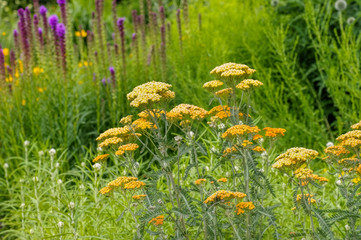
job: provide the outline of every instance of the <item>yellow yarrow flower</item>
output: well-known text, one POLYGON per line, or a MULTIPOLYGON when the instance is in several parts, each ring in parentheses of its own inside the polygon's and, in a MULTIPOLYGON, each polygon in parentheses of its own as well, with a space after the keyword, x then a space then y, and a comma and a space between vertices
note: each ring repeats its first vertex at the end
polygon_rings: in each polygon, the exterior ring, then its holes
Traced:
POLYGON ((262 129, 266 131, 265 136, 269 137, 273 137, 284 136, 284 134, 286 131, 286 129, 280 128, 276 128, 266 127, 262 129))
POLYGON ((246 79, 244 80, 237 85, 236 88, 240 89, 244 91, 245 90, 247 90, 253 87, 258 87, 263 85, 263 83, 257 80, 250 79, 246 79))
POLYGON ((122 155, 127 152, 132 152, 139 148, 139 145, 134 143, 130 143, 123 145, 119 147, 117 152, 114 154, 118 155, 122 155))
POLYGON ((220 182, 224 182, 224 183, 228 181, 228 179, 226 178, 221 178, 216 181, 220 182))
POLYGON ((206 179, 197 179, 194 183, 197 185, 199 185, 207 181, 206 179))
POLYGON ((238 215, 245 213, 245 210, 253 210, 255 207, 253 203, 254 202, 241 202, 237 204, 236 207, 237 211, 236 209, 237 216, 238 215))
POLYGON ((203 84, 203 88, 207 90, 212 92, 214 91, 223 85, 225 84, 221 81, 219 80, 213 80, 208 82, 207 82, 203 84))
POLYGON ((146 197, 148 195, 142 194, 138 195, 136 195, 132 196, 133 200, 140 200, 146 197))
POLYGON ((355 130, 361 130, 361 121, 357 123, 352 125, 351 128, 355 130))
POLYGON ((247 196, 246 194, 239 192, 233 192, 225 190, 220 190, 214 193, 205 200, 204 203, 208 203, 217 201, 222 200, 228 200, 238 198, 236 199, 241 199, 247 196))
POLYGON ((104 155, 100 155, 96 157, 92 160, 93 163, 97 163, 96 162, 107 160, 105 159, 109 158, 110 155, 108 154, 102 154, 104 155))
POLYGON ((230 96, 232 93, 233 95, 233 89, 231 88, 228 88, 220 90, 216 92, 215 91, 215 95, 221 98, 226 98, 230 96))
POLYGON ((165 216, 161 215, 156 217, 151 219, 148 223, 150 224, 154 224, 156 226, 163 225, 164 223, 164 217, 165 216))
POLYGON ((206 117, 208 112, 204 109, 200 107, 194 105, 186 104, 180 104, 167 113, 167 117, 172 120, 176 119, 180 120, 185 119, 191 119, 193 120, 198 119, 198 120, 202 119, 206 117))
POLYGON ((255 134, 259 132, 260 130, 257 126, 253 127, 244 124, 242 125, 236 125, 229 128, 222 134, 222 138, 233 139, 237 137, 241 137, 245 135, 246 134, 250 134, 254 133, 255 134))
POLYGON ((128 183, 127 182, 124 186, 124 189, 138 189, 144 187, 146 184, 144 182, 140 181, 133 181, 128 183))
POLYGON ((123 142, 124 141, 120 138, 116 137, 112 137, 112 138, 105 139, 104 141, 99 144, 98 143, 98 147, 105 148, 103 147, 107 147, 111 145, 116 145, 123 142))
POLYGON ((318 156, 318 152, 314 150, 304 148, 300 147, 297 147, 289 149, 286 152, 280 155, 276 158, 276 162, 271 167, 279 169, 288 167, 291 168, 295 169, 299 167, 303 164, 308 160, 312 160, 318 156))

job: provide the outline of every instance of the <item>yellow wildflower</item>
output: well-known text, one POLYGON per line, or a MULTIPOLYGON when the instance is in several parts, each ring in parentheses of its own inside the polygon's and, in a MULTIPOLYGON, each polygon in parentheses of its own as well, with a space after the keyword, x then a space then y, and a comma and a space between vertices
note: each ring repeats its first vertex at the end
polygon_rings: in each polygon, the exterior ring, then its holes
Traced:
POLYGON ((247 196, 246 194, 239 192, 233 192, 225 190, 220 190, 214 193, 205 200, 204 203, 215 202, 213 201, 223 200, 227 200, 237 198, 237 199, 241 199, 247 196))
POLYGON ((3 54, 6 58, 9 54, 9 49, 7 48, 3 48, 3 54))
POLYGON ((263 84, 263 83, 257 80, 250 79, 246 79, 244 80, 237 85, 236 88, 243 90, 247 90, 251 88, 251 87, 255 87, 262 86, 263 84))
POLYGON ((123 142, 124 141, 120 138, 116 137, 114 137, 106 139, 98 145, 99 147, 104 148, 102 147, 107 147, 111 145, 116 145, 123 142))
POLYGON ((361 137, 360 139, 352 138, 348 138, 340 143, 342 144, 340 145, 353 148, 357 148, 361 147, 361 137))
POLYGON ((252 142, 248 140, 244 140, 242 143, 243 148, 244 147, 248 147, 246 146, 251 145, 254 144, 252 142))
POLYGON ((265 149, 259 146, 257 146, 252 149, 252 150, 256 152, 264 152, 265 150, 265 149))
POLYGON ((208 112, 204 109, 197 106, 192 105, 188 104, 180 104, 167 113, 167 117, 170 119, 176 119, 180 120, 185 119, 191 119, 193 120, 198 119, 202 119, 206 117, 208 112))
POLYGON ((326 154, 330 155, 331 156, 335 156, 346 155, 350 153, 348 150, 341 146, 337 145, 333 146, 328 147, 324 150, 326 154))
POLYGON ((117 152, 114 154, 118 155, 122 155, 126 152, 130 152, 134 151, 139 148, 139 145, 137 144, 132 143, 128 143, 128 144, 123 145, 119 147, 117 152))
POLYGON ((80 37, 81 35, 80 31, 76 31, 75 34, 76 37, 80 37))
POLYGON ((361 139, 361 130, 353 130, 351 131, 350 131, 340 136, 335 140, 339 141, 343 141, 349 139, 361 139))
POLYGON ((40 74, 44 72, 44 69, 39 67, 35 67, 33 70, 34 75, 38 76, 40 74))
POLYGON ((146 184, 144 182, 140 181, 134 181, 124 184, 124 189, 138 189, 144 187, 146 184))
POLYGON ((298 201, 298 202, 302 200, 300 199, 306 198, 306 199, 310 205, 311 204, 316 203, 316 200, 312 198, 314 196, 311 194, 307 194, 301 195, 303 194, 298 194, 297 197, 296 201, 298 201))
POLYGON ((160 118, 162 114, 163 115, 167 113, 163 110, 155 109, 147 109, 143 111, 138 114, 139 117, 142 118, 147 119, 156 118, 160 118))
POLYGON ((122 177, 118 177, 118 178, 108 183, 107 186, 110 187, 115 188, 120 187, 124 187, 125 184, 138 180, 139 179, 135 177, 131 177, 123 176, 122 177))
POLYGON ((141 118, 140 118, 136 120, 132 123, 132 127, 133 127, 135 131, 140 130, 152 129, 152 128, 156 129, 157 128, 156 125, 149 121, 145 119, 141 118))
POLYGON ((253 127, 243 124, 244 125, 236 125, 229 128, 222 134, 222 138, 233 139, 233 138, 245 135, 245 134, 258 133, 260 130, 257 126, 253 127))
POLYGON ((85 38, 86 36, 87 38, 87 32, 86 31, 82 29, 80 33, 81 37, 85 38))
POLYGON ((224 182, 224 183, 228 181, 228 179, 226 178, 221 178, 216 181, 220 182, 224 182))
POLYGON ((273 137, 284 136, 284 134, 286 131, 286 129, 281 128, 277 128, 265 127, 264 130, 266 131, 265 136, 269 137, 273 137))
POLYGON ((237 148, 234 146, 230 147, 232 148, 228 147, 223 151, 223 156, 226 156, 234 152, 237 152, 237 148))
POLYGON ((355 130, 361 130, 361 121, 357 123, 352 125, 351 128, 355 130))
POLYGON ((99 192, 104 195, 109 193, 114 189, 111 187, 105 186, 107 187, 102 188, 99 192))
POLYGON ((138 195, 136 195, 132 196, 133 200, 140 200, 146 197, 148 195, 142 194, 138 195))
POLYGON ((24 98, 22 101, 22 105, 25 106, 26 104, 26 100, 24 98))
POLYGON ((108 157, 109 159, 109 154, 102 154, 104 155, 100 155, 96 157, 91 161, 94 163, 95 163, 99 161, 103 161, 107 159, 108 157))
POLYGON ((289 149, 286 152, 280 155, 276 158, 276 162, 271 166, 274 168, 280 169, 286 167, 290 167, 295 169, 299 167, 308 160, 314 159, 318 156, 318 152, 314 150, 304 148, 300 147, 297 147, 289 149))
POLYGON ((215 95, 222 98, 226 98, 230 96, 232 93, 233 95, 233 89, 231 88, 228 88, 220 90, 216 92, 215 91, 215 95))
POLYGON ((220 87, 224 84, 222 81, 218 80, 214 80, 212 81, 211 81, 204 83, 203 88, 207 90, 212 92, 219 88, 220 87))
POLYGON ((2 36, 6 36, 6 32, 2 32, 2 36))
POLYGON ((96 140, 99 141, 109 137, 121 136, 126 135, 130 133, 130 131, 128 127, 123 127, 119 128, 112 128, 107 130, 99 136, 96 140))
POLYGON ((246 208, 248 210, 253 210, 255 207, 253 203, 254 202, 241 202, 237 204, 236 207, 237 211, 236 209, 237 215, 239 215, 245 212, 246 208))

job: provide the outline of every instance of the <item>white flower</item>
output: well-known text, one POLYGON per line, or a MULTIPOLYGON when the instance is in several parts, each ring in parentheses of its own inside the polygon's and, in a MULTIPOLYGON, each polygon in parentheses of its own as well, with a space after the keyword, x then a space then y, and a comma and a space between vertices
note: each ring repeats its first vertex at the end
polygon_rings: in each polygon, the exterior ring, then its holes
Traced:
POLYGON ((24 146, 26 147, 30 145, 30 141, 26 140, 24 142, 24 146))
POLYGON ((100 171, 102 166, 101 165, 100 163, 95 163, 93 166, 94 169, 98 171, 100 171))
POLYGON ((217 151, 217 149, 213 146, 210 150, 211 152, 216 153, 217 151))
POLYGON ((243 121, 239 121, 239 125, 243 125, 243 121))
POLYGON ((85 187, 82 183, 80 186, 79 184, 79 189, 83 190, 85 187))
POLYGON ((329 147, 334 146, 334 143, 332 142, 328 142, 326 145, 326 147, 329 147))
POLYGON ((349 17, 347 20, 347 24, 350 25, 354 23, 356 19, 353 17, 349 17))
POLYGON ((224 129, 226 127, 225 124, 222 123, 218 125, 218 129, 224 129))
POLYGON ((24 179, 20 179, 19 182, 22 183, 24 182, 24 179))
POLYGON ((58 185, 60 185, 64 182, 60 179, 58 179, 57 182, 58 185))
POLYGON ((177 144, 180 144, 182 140, 182 137, 180 136, 175 136, 174 139, 177 144))
POLYGON ((191 132, 188 132, 188 136, 191 138, 195 137, 194 136, 194 132, 193 131, 189 131, 191 132))
POLYGON ((344 0, 337 0, 335 3, 335 9, 338 11, 342 11, 346 9, 347 7, 347 2, 344 0))
POLYGON ((268 154, 265 150, 261 155, 262 158, 267 158, 268 156, 268 154))
POLYGON ((86 166, 86 163, 85 162, 81 162, 81 166, 84 167, 86 166))
POLYGON ((4 169, 8 169, 9 167, 10 166, 6 163, 3 165, 4 169))
POLYGON ((345 228, 347 231, 350 230, 350 226, 349 225, 345 225, 345 228))
POLYGON ((264 139, 262 138, 260 138, 258 139, 259 143, 263 143, 264 141, 264 139))
POLYGON ((33 234, 34 232, 33 228, 32 230, 31 228, 29 231, 30 234, 33 234))
POLYGON ((39 157, 42 157, 44 154, 44 150, 43 152, 42 150, 38 152, 39 157))
POLYGON ((157 201, 159 204, 163 204, 163 203, 162 199, 158 199, 157 201))
POLYGON ((25 207, 25 203, 21 203, 20 208, 24 209, 23 208, 25 207))
POLYGON ((59 228, 62 228, 64 225, 65 224, 61 221, 59 221, 57 225, 58 225, 59 228))
POLYGON ((101 152, 103 149, 100 147, 98 147, 97 150, 99 152, 101 152))
POLYGON ((54 156, 56 154, 56 150, 53 148, 49 150, 49 152, 50 156, 54 156))
POLYGON ((34 177, 31 179, 35 182, 39 181, 38 180, 38 177, 34 177))
POLYGON ((216 122, 212 121, 207 123, 209 124, 208 125, 212 128, 216 128, 217 127, 216 122))
POLYGON ((135 162, 134 165, 136 168, 139 168, 140 165, 139 162, 135 162))
POLYGON ((239 169, 239 168, 240 167, 236 166, 234 167, 237 172, 239 169))
POLYGON ((156 208, 156 207, 152 205, 148 208, 151 210, 155 210, 156 208))
POLYGON ((207 172, 210 170, 208 166, 206 166, 205 169, 207 172))
POLYGON ((60 164, 57 162, 55 165, 56 168, 59 168, 60 164))
POLYGON ((75 203, 71 201, 68 205, 69 209, 74 209, 75 207, 75 203))
POLYGON ((226 172, 226 177, 229 177, 230 173, 228 172, 226 172))
POLYGON ((264 172, 264 168, 261 168, 260 171, 261 172, 263 173, 264 172))
POLYGON ((337 180, 336 183, 337 185, 341 185, 342 183, 342 181, 341 180, 337 180))

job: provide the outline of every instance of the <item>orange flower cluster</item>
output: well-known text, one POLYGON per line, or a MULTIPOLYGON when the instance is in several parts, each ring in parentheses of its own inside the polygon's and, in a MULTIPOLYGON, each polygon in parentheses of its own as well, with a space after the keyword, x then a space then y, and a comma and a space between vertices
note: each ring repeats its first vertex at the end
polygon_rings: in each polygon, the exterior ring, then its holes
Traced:
POLYGON ((194 183, 197 185, 199 185, 207 181, 206 179, 197 179, 194 183))
POLYGON ((342 155, 346 155, 350 153, 350 151, 349 151, 343 147, 338 145, 334 145, 336 146, 332 146, 328 147, 324 150, 326 154, 327 154, 332 157, 340 156, 342 155))
POLYGON ((141 195, 136 195, 132 196, 133 200, 140 200, 146 197, 146 195, 144 194, 139 194, 141 195))
POLYGON ((132 123, 133 130, 134 128, 134 131, 150 129, 155 129, 157 128, 156 125, 146 119, 142 118, 140 118, 136 120, 132 123))
POLYGON ((138 189, 144 187, 146 184, 144 182, 140 181, 131 181, 131 182, 124 184, 124 189, 138 189))
POLYGON ((245 210, 253 210, 255 207, 253 203, 254 202, 241 202, 236 205, 236 211, 237 215, 239 215, 245 213, 245 210))
POLYGON ((230 147, 232 148, 228 147, 223 151, 223 157, 224 157, 232 153, 237 152, 237 148, 234 146, 230 147))
POLYGON ((263 147, 257 146, 252 149, 252 150, 256 152, 264 152, 265 150, 263 147))
POLYGON ((136 181, 139 180, 135 177, 131 177, 123 176, 122 177, 118 177, 118 178, 108 183, 106 187, 102 188, 99 192, 104 195, 110 193, 114 190, 118 188, 127 189, 132 189, 139 188, 145 186, 145 183, 140 181, 136 181))
POLYGON ((228 179, 226 178, 221 178, 216 181, 220 182, 224 182, 224 183, 228 181, 228 179))
POLYGON ((127 125, 131 124, 133 117, 133 115, 129 115, 125 117, 124 117, 120 120, 120 124, 127 125))
POLYGON ((276 158, 276 162, 271 166, 274 168, 280 169, 288 167, 295 169, 299 168, 300 166, 308 160, 312 160, 318 156, 318 152, 314 150, 304 148, 300 147, 297 147, 289 149, 286 152, 280 155, 276 158))
POLYGON ((304 186, 308 184, 311 181, 327 182, 329 181, 327 178, 318 176, 318 175, 315 174, 314 175, 312 170, 307 168, 300 168, 294 171, 295 177, 301 180, 301 185, 304 186))
POLYGON ((301 195, 303 194, 298 194, 296 200, 297 201, 299 202, 300 201, 304 198, 306 198, 306 199, 310 205, 311 204, 316 203, 316 200, 312 198, 314 196, 311 194, 305 194, 301 195))
POLYGON ((284 134, 286 131, 286 129, 281 128, 277 128, 265 127, 264 130, 266 131, 265 136, 269 137, 273 137, 284 136, 284 134))
POLYGON ((220 190, 214 193, 205 200, 204 203, 208 203, 217 201, 222 200, 239 199, 241 199, 247 196, 246 194, 239 192, 233 192, 225 190, 220 190))
POLYGON ((222 134, 222 138, 233 139, 237 137, 242 136, 246 134, 258 133, 261 130, 256 126, 252 127, 244 124, 242 125, 236 125, 229 128, 222 134))
POLYGON ((109 158, 109 154, 102 154, 104 155, 100 155, 94 158, 92 162, 95 163, 97 162, 107 160, 105 159, 109 158))
POLYGON ((159 216, 158 216, 154 218, 149 221, 149 224, 154 224, 155 226, 159 226, 164 224, 164 217, 165 216, 161 215, 159 216))
POLYGON ((138 114, 139 117, 145 119, 150 120, 148 119, 155 118, 160 118, 162 114, 163 115, 167 113, 163 110, 155 109, 147 109, 143 111, 138 114))

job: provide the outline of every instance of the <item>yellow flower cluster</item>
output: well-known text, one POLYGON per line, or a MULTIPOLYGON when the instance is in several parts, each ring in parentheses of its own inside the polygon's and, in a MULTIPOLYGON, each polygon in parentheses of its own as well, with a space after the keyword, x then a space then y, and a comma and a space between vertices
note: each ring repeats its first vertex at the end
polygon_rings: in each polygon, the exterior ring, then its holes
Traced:
POLYGON ((196 179, 194 183, 197 185, 199 185, 207 181, 206 179, 197 179, 197 181, 196 179))
POLYGON ((361 121, 357 123, 352 125, 351 128, 355 130, 361 130, 361 121))
POLYGON ((265 150, 263 147, 257 146, 252 149, 252 150, 256 152, 264 152, 265 150))
POLYGON ((351 138, 349 138, 341 142, 341 145, 344 146, 354 148, 360 148, 361 146, 361 139, 351 138))
POLYGON ((207 90, 212 92, 216 89, 217 89, 223 85, 225 84, 222 81, 218 80, 213 80, 205 83, 204 82, 203 88, 207 90))
POLYGON ((207 111, 204 109, 197 106, 192 105, 188 104, 180 104, 167 113, 167 117, 174 120, 176 119, 180 120, 185 119, 202 119, 206 117, 207 115, 207 111))
POLYGON ((286 152, 280 155, 276 158, 276 162, 272 165, 273 168, 282 169, 280 168, 290 167, 294 169, 298 168, 300 166, 305 162, 308 160, 314 159, 318 156, 318 152, 314 150, 304 148, 300 147, 297 147, 289 149, 286 152))
POLYGON ((122 127, 120 128, 112 128, 107 130, 103 133, 97 138, 95 139, 98 141, 102 140, 106 138, 118 136, 121 136, 126 135, 130 133, 130 131, 128 127, 122 127))
POLYGON ((124 184, 124 189, 138 189, 144 187, 146 184, 144 182, 140 181, 131 181, 131 182, 124 184))
POLYGON ((341 146, 337 145, 333 146, 328 147, 324 150, 326 154, 327 154, 334 157, 337 156, 346 155, 350 153, 348 150, 341 146))
POLYGON ((266 131, 265 136, 269 137, 273 137, 284 136, 284 134, 286 131, 287 130, 282 128, 278 128, 264 127, 266 128, 262 129, 266 131))
POLYGON ((124 141, 120 138, 116 137, 111 137, 113 138, 108 138, 104 140, 104 141, 97 145, 102 148, 107 147, 111 145, 116 145, 123 142, 124 141))
POLYGON ((321 177, 315 174, 312 173, 314 172, 310 169, 306 168, 300 168, 294 171, 295 177, 301 180, 302 187, 308 184, 311 181, 328 182, 328 179, 323 177, 321 177))
POLYGON ((250 89, 251 87, 255 87, 262 86, 263 84, 263 83, 257 80, 250 79, 246 79, 244 80, 237 85, 236 88, 243 90, 243 91, 246 90, 250 89))
POLYGON ((111 187, 105 186, 107 187, 102 188, 99 192, 103 195, 107 194, 111 192, 112 192, 113 188, 111 187))
POLYGON ((125 117, 124 117, 120 120, 120 124, 124 125, 128 125, 132 123, 133 115, 129 115, 125 117))
POLYGON ((129 144, 121 145, 118 149, 118 150, 115 154, 119 156, 119 155, 123 155, 126 152, 130 152, 134 151, 139 148, 139 145, 134 143, 127 143, 129 144))
POLYGON ((218 66, 211 71, 210 74, 218 76, 224 78, 244 78, 249 76, 255 72, 255 70, 250 68, 246 65, 242 64, 231 63, 228 63, 218 66))
POLYGON ((139 200, 144 198, 147 196, 145 194, 141 194, 139 195, 135 195, 131 197, 135 200, 139 200))
POLYGON ((351 158, 344 158, 338 161, 339 164, 348 165, 352 165, 358 162, 360 160, 354 157, 351 158))
POLYGON ((133 127, 135 131, 140 130, 153 129, 151 128, 155 129, 157 128, 156 125, 146 119, 142 118, 140 118, 136 120, 132 123, 132 127, 133 127))
POLYGON ((149 119, 154 118, 158 118, 162 115, 167 113, 163 110, 155 109, 148 109, 146 110, 145 110, 139 113, 138 115, 140 118, 149 119))
POLYGON ((314 196, 311 194, 305 194, 301 195, 303 194, 298 194, 296 199, 297 201, 301 201, 301 199, 306 198, 306 199, 310 205, 311 204, 316 203, 316 200, 312 198, 314 196))
POLYGON ((128 100, 131 101, 130 105, 134 107, 148 107, 151 105, 163 102, 164 101, 172 99, 176 96, 174 92, 169 90, 169 88, 173 86, 171 85, 166 83, 153 81, 138 86, 134 88, 132 92, 130 92, 127 96, 128 100))
POLYGON ((94 158, 92 162, 95 163, 99 161, 103 161, 107 159, 108 157, 109 159, 109 154, 102 154, 104 155, 100 155, 94 158))
POLYGON ((221 178, 216 181, 220 182, 224 182, 224 183, 228 181, 228 179, 226 178, 221 178))
POLYGON ((251 145, 254 144, 252 142, 248 140, 244 140, 242 143, 243 148, 244 147, 248 147, 246 146, 251 145))
POLYGON ((216 92, 215 91, 215 95, 221 98, 226 98, 230 96, 232 93, 233 95, 233 89, 231 88, 228 88, 220 90, 216 92))
POLYGON ((135 177, 131 177, 123 176, 122 177, 118 177, 118 178, 108 183, 107 186, 108 187, 116 188, 117 187, 122 187, 127 183, 138 180, 139 179, 135 177))
POLYGON ((222 138, 232 139, 237 137, 245 135, 246 134, 257 133, 261 130, 256 126, 252 127, 244 124, 242 125, 236 125, 229 128, 222 134, 222 138))
POLYGON ((253 203, 254 202, 241 202, 237 204, 236 207, 237 211, 236 209, 237 215, 239 215, 245 213, 245 210, 253 210, 255 207, 253 203))
POLYGON ((336 140, 341 142, 348 139, 361 139, 361 130, 354 130, 350 131, 342 135, 337 138, 336 139, 336 140))
POLYGON ((38 76, 40 74, 44 72, 44 69, 40 67, 35 67, 33 70, 34 75, 38 76))
POLYGON ((76 31, 75 34, 76 37, 83 37, 83 38, 87 37, 87 32, 86 31, 82 29, 81 31, 76 31))
POLYGON ((159 216, 158 216, 152 219, 148 222, 150 224, 154 224, 156 226, 163 225, 164 223, 164 217, 165 216, 161 215, 159 216))
POLYGON ((233 192, 225 190, 220 190, 214 193, 205 200, 204 203, 208 203, 217 201, 222 200, 228 200, 238 198, 236 199, 241 199, 247 196, 246 194, 239 192, 233 192))
POLYGON ((223 151, 223 156, 226 156, 234 152, 237 152, 237 148, 234 146, 230 147, 232 148, 228 147, 223 151))
POLYGON ((263 136, 259 134, 257 134, 253 136, 252 140, 257 140, 263 138, 263 136))

